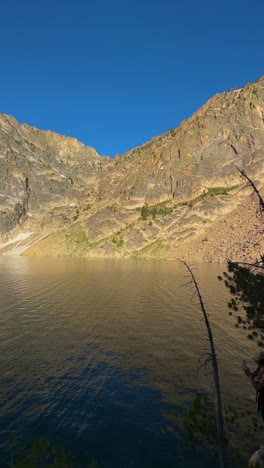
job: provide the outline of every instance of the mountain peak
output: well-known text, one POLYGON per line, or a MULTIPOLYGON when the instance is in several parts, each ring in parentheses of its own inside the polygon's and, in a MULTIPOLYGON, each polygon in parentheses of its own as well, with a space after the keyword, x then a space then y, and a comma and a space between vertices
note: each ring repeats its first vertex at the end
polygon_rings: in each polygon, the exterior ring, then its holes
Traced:
MULTIPOLYGON (((96 151, 73 138, 60 135, 50 131, 41 131, 26 124, 20 125, 13 117, 0 114, 0 158, 1 168, 0 179, 2 190, 0 201, 0 233, 2 237, 2 252, 10 251, 5 244, 20 235, 34 232, 22 250, 25 254, 38 255, 112 256, 170 258, 179 253, 201 260, 224 260, 234 254, 244 259, 254 254, 246 251, 238 252, 239 241, 232 240, 232 230, 228 230, 234 218, 240 226, 239 215, 244 228, 240 227, 241 243, 248 236, 258 239, 257 227, 249 232, 250 226, 239 203, 247 207, 246 215, 251 216, 253 225, 258 226, 259 222, 247 191, 236 193, 243 182, 235 166, 242 168, 257 181, 259 188, 263 188, 264 124, 264 76, 255 83, 248 83, 244 88, 231 90, 214 96, 190 117, 175 128, 114 159, 99 156, 96 151), (218 234, 231 238, 223 243, 218 234)), ((264 243, 260 240, 257 244, 262 248, 264 243)))

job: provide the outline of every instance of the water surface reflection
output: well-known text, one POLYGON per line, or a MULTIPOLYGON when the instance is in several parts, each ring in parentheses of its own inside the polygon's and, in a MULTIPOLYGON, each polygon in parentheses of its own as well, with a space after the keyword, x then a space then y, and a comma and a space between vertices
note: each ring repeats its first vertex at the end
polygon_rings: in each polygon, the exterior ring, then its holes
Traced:
MULTIPOLYGON (((8 454, 7 441, 11 434, 16 434, 18 446, 26 446, 33 437, 45 436, 57 444, 72 449, 79 466, 84 466, 88 457, 95 457, 102 467, 138 467, 211 466, 210 454, 199 448, 198 454, 185 446, 185 434, 180 424, 167 417, 171 412, 181 414, 196 391, 208 387, 209 380, 196 372, 197 359, 207 344, 204 327, 197 304, 191 301, 192 294, 183 287, 185 272, 175 262, 127 261, 17 258, 0 257, 0 322, 1 420, 0 445, 3 461, 8 454)), ((234 320, 228 316, 226 307, 227 293, 216 278, 223 268, 218 265, 199 265, 198 277, 213 326, 219 354, 223 389, 226 396, 235 394, 244 404, 251 398, 253 406, 254 395, 250 387, 246 385, 239 366, 241 355, 249 354, 254 347, 243 334, 234 328, 234 320)))

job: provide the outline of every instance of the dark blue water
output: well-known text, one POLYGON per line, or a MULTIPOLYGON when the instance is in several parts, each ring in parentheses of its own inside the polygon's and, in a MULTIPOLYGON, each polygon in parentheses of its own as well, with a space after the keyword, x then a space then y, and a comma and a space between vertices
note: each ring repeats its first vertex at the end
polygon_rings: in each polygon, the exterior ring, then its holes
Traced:
MULTIPOLYGON (((0 440, 1 466, 7 466, 12 452, 29 449, 33 439, 43 437, 73 454, 76 466, 84 467, 94 458, 101 468, 206 467, 216 466, 215 454, 202 447, 196 447, 188 443, 183 426, 184 415, 197 391, 211 391, 211 379, 197 373, 197 360, 207 343, 199 309, 191 299, 192 294, 182 287, 185 272, 172 262, 97 261, 60 259, 39 259, 0 257, 0 373, 1 377, 0 398, 0 440), (9 442, 11 437, 15 437, 14 450, 9 442)), ((202 265, 197 273, 214 329, 217 346, 221 347, 220 366, 222 387, 226 398, 235 393, 236 399, 249 403, 255 399, 253 393, 245 386, 239 363, 241 355, 249 354, 253 346, 243 334, 234 329, 234 320, 227 315, 226 306, 227 293, 215 277, 223 270, 217 265, 202 265)))

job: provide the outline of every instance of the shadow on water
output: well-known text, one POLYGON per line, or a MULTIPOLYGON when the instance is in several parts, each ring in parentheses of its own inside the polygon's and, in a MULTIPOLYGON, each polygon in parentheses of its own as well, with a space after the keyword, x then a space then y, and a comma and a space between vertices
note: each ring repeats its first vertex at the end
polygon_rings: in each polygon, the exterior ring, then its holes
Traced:
MULTIPOLYGON (((0 326, 1 418, 0 437, 1 463, 9 462, 10 450, 8 443, 10 436, 16 436, 16 449, 29 448, 33 439, 44 437, 56 445, 71 451, 78 466, 86 466, 88 459, 95 458, 101 467, 208 467, 215 463, 214 454, 203 448, 188 445, 181 418, 197 391, 210 389, 209 379, 197 374, 196 363, 203 348, 207 346, 203 325, 197 305, 190 301, 192 295, 182 287, 185 272, 172 262, 149 262, 94 260, 12 258, 0 257, 0 326), (179 419, 171 418, 171 414, 179 415, 179 419)), ((222 268, 218 265, 201 265, 197 273, 215 333, 217 347, 221 350, 219 355, 223 392, 227 397, 235 395, 242 405, 251 405, 254 412, 254 396, 250 387, 246 387, 239 365, 241 355, 250 354, 253 345, 234 328, 233 319, 227 316, 226 305, 227 293, 216 279, 222 268)))

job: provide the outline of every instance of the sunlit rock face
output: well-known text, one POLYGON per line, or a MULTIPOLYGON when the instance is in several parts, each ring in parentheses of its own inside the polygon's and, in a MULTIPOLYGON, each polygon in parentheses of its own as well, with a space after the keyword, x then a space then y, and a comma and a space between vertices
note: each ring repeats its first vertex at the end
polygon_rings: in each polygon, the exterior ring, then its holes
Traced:
POLYGON ((86 146, 74 139, 48 131, 41 131, 25 124, 21 125, 12 117, 0 113, 0 253, 54 256, 58 255, 151 258, 175 258, 179 256, 200 261, 223 261, 228 258, 245 259, 254 259, 264 250, 262 224, 257 208, 257 202, 249 189, 240 190, 245 184, 236 167, 244 169, 263 193, 264 185, 264 77, 254 83, 213 97, 189 119, 183 122, 179 127, 153 139, 147 143, 113 159, 99 156, 93 148, 86 146))

